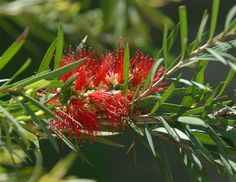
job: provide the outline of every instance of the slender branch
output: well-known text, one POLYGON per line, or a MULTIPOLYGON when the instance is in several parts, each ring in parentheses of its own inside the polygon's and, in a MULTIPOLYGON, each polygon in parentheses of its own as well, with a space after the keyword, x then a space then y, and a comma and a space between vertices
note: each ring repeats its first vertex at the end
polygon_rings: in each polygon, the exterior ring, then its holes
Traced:
POLYGON ((193 52, 189 54, 188 58, 182 59, 170 70, 163 74, 160 79, 151 86, 135 99, 135 101, 139 100, 145 97, 151 93, 152 91, 153 90, 159 86, 163 81, 171 75, 173 74, 181 68, 182 68, 184 64, 192 58, 203 52, 208 48, 212 47, 213 46, 218 42, 224 42, 233 38, 236 36, 236 31, 234 31, 226 35, 222 34, 220 34, 210 41, 209 41, 197 49, 193 51, 193 52))

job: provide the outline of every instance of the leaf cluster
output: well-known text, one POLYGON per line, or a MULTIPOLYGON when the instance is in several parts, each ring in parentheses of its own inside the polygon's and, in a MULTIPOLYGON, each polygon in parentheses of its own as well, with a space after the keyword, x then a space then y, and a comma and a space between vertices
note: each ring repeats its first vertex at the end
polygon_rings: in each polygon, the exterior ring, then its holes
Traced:
MULTIPOLYGON (((173 181, 171 166, 165 151, 166 149, 163 143, 169 143, 174 146, 189 174, 193 181, 210 181, 203 163, 204 160, 213 166, 220 175, 226 175, 230 181, 236 181, 236 164, 230 156, 235 155, 236 149, 235 133, 236 113, 234 100, 235 92, 227 93, 227 88, 233 79, 236 71, 236 59, 235 55, 236 47, 236 6, 231 9, 225 21, 225 27, 220 34, 214 35, 217 23, 219 4, 219 0, 213 0, 210 22, 210 29, 206 30, 209 16, 207 11, 203 14, 195 40, 190 43, 188 39, 188 27, 186 6, 179 7, 179 17, 180 21, 170 33, 166 24, 163 37, 163 45, 150 72, 145 81, 143 93, 133 99, 131 110, 138 109, 147 114, 134 115, 132 111, 130 116, 123 119, 132 131, 136 139, 141 141, 152 153, 167 181, 173 181), (212 61, 216 61, 225 65, 229 66, 230 70, 225 81, 214 87, 205 81, 205 71, 212 61), (170 56, 172 47, 179 36, 180 38, 180 55, 174 58, 170 56), (181 69, 196 67, 196 73, 188 80, 182 77, 181 69), (163 94, 151 94, 153 89, 157 88, 163 82, 171 83, 163 94), (157 70, 163 63, 167 70, 158 81, 153 83, 153 78, 157 70), (180 98, 180 103, 172 103, 170 99, 176 96, 180 98)), ((82 160, 89 162, 80 149, 79 145, 70 140, 59 131, 50 131, 49 124, 53 119, 62 120, 51 109, 47 102, 56 95, 46 91, 52 89, 60 88, 64 97, 74 78, 65 83, 58 81, 58 77, 82 64, 83 59, 61 68, 59 66, 63 52, 64 34, 59 24, 57 36, 48 49, 35 75, 16 82, 13 80, 30 65, 31 60, 27 59, 20 69, 8 79, 0 79, 0 149, 9 153, 14 166, 18 166, 15 154, 15 149, 21 149, 26 156, 30 157, 29 150, 40 151, 39 140, 47 138, 54 147, 59 152, 57 141, 53 133, 60 137, 71 149, 77 151, 82 160), (42 92, 46 92, 45 96, 39 101, 36 96, 42 92), (53 69, 49 69, 54 53, 55 55, 53 69)), ((0 57, 0 71, 8 64, 25 42, 27 34, 27 29, 18 38, 0 57)), ((123 146, 104 137, 111 134, 109 130, 93 136, 95 141, 118 147, 123 146)), ((127 81, 129 62, 129 49, 126 45, 125 54, 124 81, 125 85, 124 89, 126 93, 128 85, 127 81)))

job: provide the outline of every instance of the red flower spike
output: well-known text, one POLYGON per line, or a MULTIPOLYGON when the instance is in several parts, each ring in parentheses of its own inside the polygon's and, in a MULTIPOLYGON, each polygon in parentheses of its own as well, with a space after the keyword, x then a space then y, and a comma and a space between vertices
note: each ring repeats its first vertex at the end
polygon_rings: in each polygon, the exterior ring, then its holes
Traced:
POLYGON ((62 122, 54 120, 51 124, 62 131, 67 131, 70 136, 74 135, 78 137, 80 133, 81 130, 83 130, 89 134, 92 134, 98 129, 97 118, 96 114, 90 111, 85 108, 85 102, 82 100, 72 99, 70 104, 67 108, 66 111, 59 111, 58 110, 57 115, 62 118, 62 122))
POLYGON ((87 130, 90 134, 98 129, 97 117, 95 113, 90 111, 86 108, 85 104, 87 103, 83 100, 77 99, 72 99, 69 107, 71 115, 74 119, 80 122, 81 125, 82 123, 83 129, 83 130, 87 130))
POLYGON ((104 92, 96 91, 89 94, 88 97, 91 103, 94 103, 96 108, 97 108, 97 112, 104 112, 105 116, 103 119, 107 119, 110 125, 114 127, 119 126, 124 126, 124 122, 122 121, 122 117, 126 117, 128 116, 128 112, 130 101, 128 101, 124 95, 120 93, 118 93, 104 92))
POLYGON ((130 70, 131 75, 133 75, 133 80, 132 85, 133 87, 137 87, 144 79, 145 81, 145 79, 149 73, 154 63, 154 59, 147 57, 149 56, 145 56, 140 52, 136 52, 134 56, 134 57, 131 58, 130 63, 131 63, 130 70))
POLYGON ((113 62, 112 55, 109 53, 108 53, 101 64, 99 69, 98 70, 98 71, 93 81, 94 85, 97 86, 101 83, 103 82, 104 84, 106 81, 106 76, 111 69, 112 65, 114 61, 113 62))
MULTIPOLYGON (((129 89, 126 96, 123 92, 123 81, 124 51, 119 48, 117 52, 114 53, 108 52, 103 57, 101 53, 98 58, 91 49, 80 49, 76 55, 70 51, 67 56, 63 56, 61 63, 61 67, 83 58, 86 58, 83 64, 82 64, 75 69, 66 74, 62 75, 60 79, 64 82, 70 77, 76 73, 78 75, 74 82, 73 86, 71 87, 72 95, 67 102, 68 106, 60 106, 55 112, 64 120, 60 122, 55 120, 51 124, 51 126, 66 132, 70 135, 76 135, 78 138, 82 129, 86 134, 93 134, 102 129, 102 123, 107 122, 111 129, 123 128, 125 124, 122 117, 129 117, 129 108, 135 91, 139 85, 143 83, 153 66, 155 60, 145 55, 139 51, 135 53, 133 57, 130 58, 129 77, 129 89)), ((162 75, 165 71, 165 67, 160 67, 154 77, 153 83, 159 80, 162 75)), ((158 88, 156 88, 151 92, 163 92, 165 89, 165 83, 160 83, 158 88)), ((62 104, 59 99, 57 103, 62 104)), ((53 101, 48 103, 55 103, 53 101)), ((138 93, 137 96, 142 93, 138 93)))

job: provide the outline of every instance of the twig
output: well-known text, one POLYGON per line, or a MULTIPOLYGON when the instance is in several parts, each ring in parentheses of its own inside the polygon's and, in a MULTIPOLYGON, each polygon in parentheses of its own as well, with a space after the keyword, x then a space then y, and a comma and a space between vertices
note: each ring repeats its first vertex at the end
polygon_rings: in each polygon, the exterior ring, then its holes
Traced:
POLYGON ((140 95, 135 99, 135 102, 145 97, 151 93, 152 91, 153 90, 159 86, 161 82, 167 78, 171 75, 173 74, 181 68, 182 68, 183 64, 190 60, 190 59, 203 52, 208 48, 212 47, 213 46, 218 42, 223 42, 231 39, 236 36, 236 31, 234 31, 226 35, 222 34, 220 34, 210 41, 209 41, 205 44, 200 47, 191 53, 190 54, 187 59, 182 59, 170 70, 162 75, 161 78, 150 87, 146 90, 140 95))

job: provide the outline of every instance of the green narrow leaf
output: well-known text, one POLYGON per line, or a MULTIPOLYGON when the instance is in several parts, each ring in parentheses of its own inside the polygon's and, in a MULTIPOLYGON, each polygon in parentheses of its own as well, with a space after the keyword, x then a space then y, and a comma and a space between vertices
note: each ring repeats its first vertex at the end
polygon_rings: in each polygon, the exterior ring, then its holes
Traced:
POLYGON ((130 106, 131 110, 130 108, 131 111, 131 115, 133 113, 135 104, 136 104, 135 100, 137 95, 138 95, 139 92, 141 87, 141 84, 139 84, 137 89, 135 91, 132 98, 131 107, 130 106))
POLYGON ((207 10, 205 10, 202 17, 198 32, 197 34, 197 38, 196 38, 199 43, 202 41, 203 34, 209 17, 207 10))
POLYGON ((236 29, 236 19, 234 19, 230 24, 227 32, 224 33, 227 33, 231 31, 235 31, 236 29))
POLYGON ((220 0, 213 0, 212 9, 211 18, 210 31, 209 35, 209 39, 210 41, 213 37, 214 36, 217 22, 219 8, 220 2, 220 0))
POLYGON ((179 152, 180 156, 182 159, 181 161, 183 162, 184 166, 192 180, 192 181, 199 182, 208 182, 209 180, 207 176, 207 174, 202 165, 201 162, 193 152, 192 155, 192 159, 181 149, 183 148, 179 148, 179 152))
POLYGON ((58 120, 59 121, 61 121, 61 118, 58 116, 44 105, 35 99, 23 93, 16 93, 21 96, 25 99, 30 102, 38 108, 42 110, 43 112, 49 116, 58 120))
POLYGON ((87 34, 77 47, 76 49, 76 53, 80 51, 79 50, 83 48, 84 47, 87 40, 87 36, 88 38, 87 34))
POLYGON ((175 83, 173 82, 163 94, 161 97, 156 103, 152 109, 150 113, 151 114, 155 113, 157 111, 161 104, 163 104, 166 100, 167 102, 167 99, 171 96, 175 89, 175 83))
POLYGON ((235 70, 231 68, 226 78, 226 80, 225 80, 223 85, 217 97, 218 97, 223 94, 227 87, 229 85, 233 78, 235 74, 235 70))
MULTIPOLYGON (((147 97, 143 99, 138 100, 135 104, 136 104, 137 108, 138 108, 145 112, 150 112, 150 111, 156 103, 160 98, 159 96, 151 96, 147 97)), ((178 112, 188 110, 188 108, 177 104, 168 103, 164 103, 159 107, 158 112, 162 112, 167 113, 170 111, 178 113, 178 112)), ((176 93, 176 90, 175 91, 176 93)))
POLYGON ((179 12, 180 26, 181 42, 181 46, 182 60, 186 55, 187 46, 188 32, 187 20, 187 16, 186 7, 184 6, 180 6, 179 8, 179 12))
POLYGON ((162 41, 163 47, 163 54, 164 58, 165 68, 168 68, 168 43, 167 39, 168 35, 168 27, 165 23, 164 27, 163 38, 163 43, 162 41))
POLYGON ((216 144, 219 151, 219 155, 220 159, 222 162, 228 175, 230 181, 233 182, 235 181, 233 171, 228 159, 228 158, 225 152, 224 147, 221 142, 221 141, 213 129, 209 126, 208 125, 209 130, 208 132, 216 144))
POLYGON ((55 51, 57 43, 57 37, 52 43, 48 49, 42 60, 38 70, 38 73, 42 72, 49 69, 49 66, 51 61, 53 57, 53 55, 55 51))
POLYGON ((194 77, 194 81, 202 84, 204 83, 205 75, 205 71, 207 67, 208 63, 207 61, 201 61, 203 62, 199 62, 197 66, 197 70, 195 75, 194 77))
POLYGON ((230 10, 227 15, 225 22, 224 32, 227 32, 229 29, 231 24, 234 19, 234 18, 236 15, 236 5, 234 5, 230 10))
POLYGON ((129 127, 134 131, 141 136, 145 136, 144 135, 142 131, 138 126, 134 124, 132 120, 128 118, 124 118, 124 120, 129 127))
POLYGON ((195 137, 190 129, 190 127, 188 126, 185 127, 186 130, 185 130, 190 139, 191 143, 198 149, 199 149, 199 150, 206 159, 212 164, 214 163, 214 159, 213 157, 207 148, 205 147, 204 146, 198 139, 198 138, 195 137))
POLYGON ((7 85, 11 82, 23 72, 31 63, 31 59, 29 57, 25 62, 20 68, 21 69, 17 69, 19 70, 6 82, 1 86, 3 86, 7 85))
POLYGON ((164 126, 169 134, 171 135, 176 142, 180 142, 180 139, 173 128, 167 123, 163 117, 158 117, 157 119, 161 121, 164 126))
POLYGON ((128 90, 128 84, 129 74, 129 70, 130 58, 129 47, 127 43, 126 45, 124 55, 124 69, 123 67, 124 71, 123 69, 124 75, 124 79, 123 83, 124 87, 124 93, 127 94, 128 90))
POLYGON ((206 99, 207 99, 204 104, 205 107, 206 105, 206 110, 203 112, 201 116, 203 117, 207 115, 207 108, 208 110, 211 106, 212 107, 214 100, 215 96, 216 98, 217 93, 219 93, 219 89, 221 88, 221 84, 220 84, 215 88, 214 88, 213 92, 208 95, 206 99))
MULTIPOLYGON (((191 81, 184 79, 182 79, 182 78, 178 80, 180 83, 183 83, 190 86, 195 86, 199 88, 200 89, 207 91, 213 91, 211 89, 203 84, 196 82, 191 80, 191 81)), ((172 80, 177 80, 176 78, 172 78, 172 80)))
POLYGON ((32 89, 38 89, 36 90, 43 88, 44 88, 51 84, 51 82, 47 80, 42 79, 42 80, 37 81, 28 85, 24 87, 25 90, 32 89))
POLYGON ((174 181, 173 180, 172 174, 170 166, 168 159, 167 153, 161 140, 157 140, 157 147, 155 147, 159 150, 156 150, 157 155, 156 158, 158 164, 166 180, 166 181, 170 182, 174 181))
MULTIPOLYGON (((173 128, 173 129, 179 138, 183 140, 189 141, 190 140, 188 136, 180 130, 176 128, 173 128)), ((168 134, 168 132, 165 127, 158 127, 151 130, 154 132, 158 132, 168 134)))
MULTIPOLYGON (((13 156, 12 141, 12 139, 10 135, 9 126, 7 122, 4 122, 3 125, 4 130, 6 139, 6 143, 5 146, 6 144, 6 149, 11 159, 11 161, 15 169, 17 170, 17 167, 15 159, 13 156)), ((2 142, 1 143, 2 145, 2 142)))
MULTIPOLYGON (((176 41, 176 40, 178 37, 178 35, 180 27, 180 23, 178 23, 173 29, 169 35, 167 39, 167 48, 168 52, 171 50, 173 46, 176 41)), ((159 59, 163 57, 163 46, 159 51, 158 55, 157 55, 156 59, 159 59)), ((172 62, 171 64, 173 64, 172 62)))
POLYGON ((161 58, 156 61, 155 62, 152 67, 152 68, 149 73, 144 82, 144 86, 143 90, 145 90, 151 82, 151 85, 156 74, 156 72, 160 66, 164 59, 162 58, 161 58))
POLYGON ((19 50, 22 46, 24 43, 29 31, 28 29, 29 28, 25 29, 23 33, 18 37, 16 41, 12 43, 10 47, 1 55, 0 60, 0 70, 2 70, 8 63, 19 50))
POLYGON ((202 119, 195 117, 185 116, 181 116, 179 117, 178 117, 177 121, 185 124, 194 125, 200 126, 207 127, 207 125, 202 119))
POLYGON ((222 56, 216 51, 210 48, 206 48, 206 51, 210 53, 212 55, 218 60, 222 63, 226 65, 228 64, 226 60, 225 60, 223 56, 222 56))
MULTIPOLYGON (((47 175, 50 177, 48 178, 53 180, 51 181, 60 181, 62 177, 64 177, 69 169, 72 165, 76 159, 78 154, 74 152, 72 152, 63 159, 58 162, 47 175)), ((46 179, 48 179, 47 177, 46 179)))
POLYGON ((184 116, 193 115, 200 114, 205 111, 205 107, 203 106, 204 107, 199 107, 187 110, 187 111, 182 114, 184 116))
POLYGON ((28 182, 33 182, 38 181, 38 180, 41 175, 42 170, 43 166, 43 159, 41 151, 34 151, 35 157, 35 166, 30 178, 29 177, 28 182))
POLYGON ((155 157, 156 157, 156 153, 154 145, 150 131, 148 126, 146 124, 145 128, 145 132, 148 143, 152 152, 154 156, 155 157))
POLYGON ((54 65, 54 69, 60 68, 59 67, 60 63, 63 53, 64 38, 64 34, 61 24, 59 24, 58 27, 58 31, 56 45, 56 52, 54 65))
MULTIPOLYGON (((230 142, 233 142, 228 144, 233 145, 234 148, 236 145, 236 139, 235 141, 236 135, 236 131, 235 133, 233 126, 232 129, 215 129, 216 132, 221 135, 223 140, 224 140, 226 143, 228 139, 229 141, 230 139, 230 142), (226 141, 225 139, 227 139, 226 141)), ((236 110, 232 111, 233 112, 236 110)), ((230 110, 230 107, 229 108, 230 110)))
MULTIPOLYGON (((218 168, 219 166, 218 170, 220 170, 217 172, 224 174, 225 174, 225 169, 224 165, 220 159, 216 159, 215 162, 217 165, 218 168)), ((235 172, 236 170, 236 163, 234 161, 230 160, 229 161, 229 162, 234 170, 235 172)))
POLYGON ((82 59, 77 61, 71 64, 69 64, 65 66, 54 70, 49 72, 43 72, 38 74, 25 79, 15 83, 11 86, 17 87, 24 86, 33 83, 42 79, 48 80, 57 78, 58 77, 74 69, 80 65, 83 64, 85 58, 82 59))
POLYGON ((191 50, 194 50, 200 46, 203 38, 204 36, 204 32, 209 16, 207 12, 207 10, 205 10, 202 17, 200 25, 198 31, 196 38, 195 42, 194 40, 194 45, 193 45, 191 50))
MULTIPOLYGON (((185 106, 186 107, 190 107, 196 102, 193 98, 192 95, 194 91, 195 88, 192 83, 190 82, 191 84, 188 86, 186 91, 184 95, 185 95, 182 100, 181 105, 185 106)), ((186 82, 185 83, 186 85, 186 82)))
POLYGON ((46 133, 48 139, 51 143, 52 145, 59 154, 59 148, 57 143, 54 137, 53 137, 46 124, 43 120, 36 116, 34 112, 25 104, 18 99, 16 98, 18 97, 13 97, 14 99, 18 104, 27 114, 31 116, 32 120, 38 124, 44 133, 46 133))
POLYGON ((10 114, 7 110, 0 105, 0 112, 2 112, 9 121, 13 123, 14 128, 19 135, 27 146, 29 146, 29 142, 27 141, 30 141, 34 143, 37 149, 39 149, 39 145, 37 137, 32 133, 23 128, 19 123, 14 117, 14 116, 10 114))
POLYGON ((78 73, 75 74, 68 78, 63 87, 62 86, 62 90, 66 90, 70 88, 75 80, 78 76, 78 73))
POLYGON ((215 142, 214 141, 206 132, 201 130, 196 130, 196 128, 193 132, 192 130, 192 133, 196 139, 197 138, 202 144, 206 145, 210 145, 215 146, 215 142))
POLYGON ((62 134, 60 130, 57 130, 54 126, 52 129, 55 134, 59 137, 61 138, 59 139, 62 139, 65 144, 71 149, 72 149, 72 150, 77 152, 78 150, 78 149, 74 144, 69 141, 71 140, 69 140, 65 137, 66 136, 62 134))
POLYGON ((6 82, 10 79, 0 79, 0 83, 6 82))
POLYGON ((150 74, 151 72, 150 79, 150 83, 153 84, 153 81, 158 69, 163 61, 163 59, 158 59, 154 64, 152 68, 150 74))
POLYGON ((194 76, 194 80, 196 81, 188 81, 188 80, 180 79, 180 83, 181 81, 190 86, 186 89, 186 91, 185 95, 182 100, 182 105, 186 106, 190 106, 191 107, 194 103, 194 101, 192 95, 196 90, 196 88, 192 86, 195 86, 202 90, 207 91, 211 91, 209 92, 213 91, 208 87, 203 84, 204 83, 204 79, 205 71, 207 67, 208 63, 208 61, 202 61, 197 63, 197 68, 196 72, 194 76))
POLYGON ((178 23, 171 32, 168 37, 167 41, 168 41, 167 45, 168 47, 168 51, 170 51, 174 44, 178 36, 179 31, 180 27, 180 24, 178 23))

